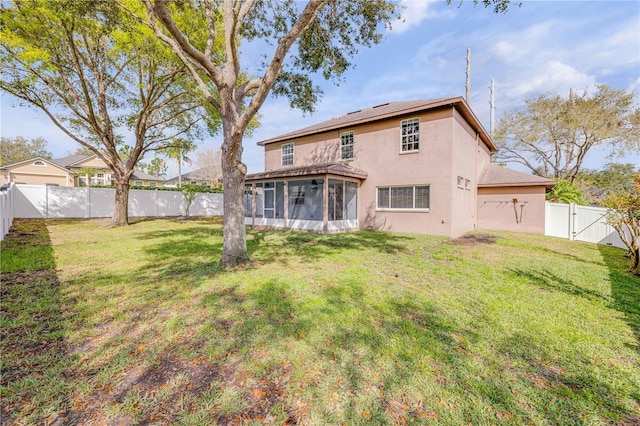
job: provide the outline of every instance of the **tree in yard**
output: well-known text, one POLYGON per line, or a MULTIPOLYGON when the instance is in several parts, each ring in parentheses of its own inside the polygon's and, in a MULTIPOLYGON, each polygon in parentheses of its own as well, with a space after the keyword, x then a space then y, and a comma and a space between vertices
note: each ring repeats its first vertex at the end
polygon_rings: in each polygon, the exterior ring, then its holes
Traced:
POLYGON ((4 165, 11 164, 30 159, 30 158, 39 157, 46 159, 52 159, 52 154, 46 149, 47 141, 41 137, 31 139, 27 139, 21 136, 17 136, 15 137, 0 137, 0 165, 4 165))
POLYGON ((189 213, 190 207, 197 194, 199 193, 199 189, 197 185, 187 184, 180 188, 182 193, 185 198, 185 216, 189 218, 189 213))
POLYGON ((91 156, 95 155, 93 151, 90 149, 84 146, 80 146, 75 150, 74 155, 80 155, 91 156))
POLYGON ((155 176, 162 177, 162 178, 166 177, 167 171, 167 166, 165 161, 158 157, 154 157, 148 164, 145 171, 150 174, 155 176))
POLYGON ((628 249, 628 254, 631 260, 630 272, 636 275, 640 275, 640 175, 638 174, 636 186, 633 191, 614 194, 610 194, 605 201, 605 206, 611 209, 607 214, 607 221, 617 232, 621 239, 628 249))
POLYGON ((579 186, 592 204, 602 205, 609 194, 622 193, 631 193, 635 188, 637 176, 640 170, 631 164, 607 163, 602 170, 585 170, 580 173, 576 181, 579 186))
POLYGON ((565 180, 557 181, 553 189, 545 196, 548 201, 563 203, 572 203, 580 205, 589 205, 589 202, 583 192, 575 185, 565 180))
POLYGON ((183 162, 191 163, 191 160, 188 156, 188 154, 194 151, 196 147, 191 141, 181 138, 177 138, 172 141, 171 145, 163 149, 162 152, 169 158, 175 160, 178 167, 178 188, 182 187, 182 166, 183 162))
POLYGON ((90 187, 91 185, 91 180, 97 173, 96 169, 91 167, 84 167, 80 169, 79 168, 78 175, 80 176, 84 176, 84 177, 86 181, 85 186, 90 187))
POLYGON ((212 148, 207 148, 196 152, 196 156, 195 163, 203 174, 209 179, 211 188, 216 188, 222 179, 222 154, 220 150, 212 148))
POLYGON ((634 107, 634 93, 613 89, 605 85, 598 85, 595 93, 590 94, 585 91, 581 96, 570 95, 567 99, 559 95, 547 94, 526 101, 526 110, 510 112, 502 118, 496 130, 495 139, 499 148, 496 159, 500 161, 521 163, 537 175, 573 183, 580 172, 586 155, 594 148, 603 148, 613 155, 624 154, 628 150, 640 148, 640 108, 634 107))
POLYGON ((215 130, 218 121, 213 113, 205 113, 200 95, 193 91, 191 77, 187 77, 185 67, 153 34, 151 30, 126 13, 113 2, 97 2, 86 0, 16 0, 0 4, 0 89, 21 101, 42 111, 68 136, 103 160, 115 175, 116 187, 112 226, 128 224, 128 204, 129 182, 138 161, 147 152, 165 147, 176 137, 200 137, 204 117, 208 120, 208 128, 215 130), (133 135, 126 157, 118 154, 126 135, 133 135))
MULTIPOLYGON (((289 98, 291 106, 308 112, 312 111, 321 90, 313 85, 312 77, 320 75, 329 80, 338 80, 351 65, 351 61, 360 46, 369 47, 382 41, 382 28, 391 26, 391 21, 397 17, 398 4, 390 0, 334 1, 321 0, 269 2, 264 0, 177 2, 162 0, 142 0, 145 4, 149 24, 160 39, 170 46, 187 67, 210 108, 220 115, 223 129, 222 160, 224 200, 224 220, 222 265, 230 265, 246 261, 247 255, 243 199, 246 168, 242 161, 243 137, 247 128, 270 93, 289 98), (255 78, 250 78, 247 63, 243 64, 240 49, 240 43, 257 43, 264 53, 261 66, 255 78)), ((493 6, 496 12, 504 11, 509 0, 481 0, 485 6, 493 6)), ((137 12, 130 0, 121 0, 131 11, 137 12)))

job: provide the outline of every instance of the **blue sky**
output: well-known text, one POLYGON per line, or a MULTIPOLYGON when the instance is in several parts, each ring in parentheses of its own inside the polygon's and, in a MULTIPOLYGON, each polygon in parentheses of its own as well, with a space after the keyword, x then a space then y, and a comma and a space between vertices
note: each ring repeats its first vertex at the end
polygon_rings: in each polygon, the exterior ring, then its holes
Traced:
MULTIPOLYGON (((456 96, 465 96, 466 49, 470 47, 472 54, 471 107, 488 130, 489 126, 489 81, 495 79, 496 122, 507 111, 522 107, 525 99, 547 91, 567 95, 572 87, 576 91, 592 90, 596 84, 605 83, 617 89, 636 90, 636 99, 640 102, 640 1, 523 1, 522 7, 512 6, 506 14, 495 14, 466 0, 461 6, 454 0, 450 6, 443 1, 407 0, 404 21, 395 23, 382 44, 361 51, 354 60, 356 66, 346 73, 344 81, 337 86, 330 82, 315 80, 325 91, 313 115, 290 109, 286 98, 268 98, 261 111, 261 127, 250 137, 245 138, 243 159, 250 173, 262 171, 264 166, 263 150, 256 142, 362 108, 386 102, 456 96)), ((45 137, 55 158, 76 150, 77 145, 53 126, 43 114, 29 108, 16 106, 11 98, 2 93, 0 133, 4 136, 45 137)), ((603 152, 590 152, 586 162, 588 168, 599 168, 606 160, 603 152)), ((200 142, 201 147, 219 147, 222 139, 220 135, 200 142)), ((633 153, 621 160, 640 165, 640 153, 633 153)), ((250 64, 255 54, 248 48, 243 59, 250 64)))

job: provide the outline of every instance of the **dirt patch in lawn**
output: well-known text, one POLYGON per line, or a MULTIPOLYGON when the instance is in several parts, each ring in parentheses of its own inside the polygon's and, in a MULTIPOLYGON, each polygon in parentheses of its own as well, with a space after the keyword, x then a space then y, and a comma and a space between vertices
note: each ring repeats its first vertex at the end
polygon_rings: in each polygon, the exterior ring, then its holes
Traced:
POLYGON ((481 244, 494 244, 499 237, 494 235, 488 234, 481 233, 477 234, 467 234, 455 239, 451 240, 449 244, 464 246, 471 246, 481 244))

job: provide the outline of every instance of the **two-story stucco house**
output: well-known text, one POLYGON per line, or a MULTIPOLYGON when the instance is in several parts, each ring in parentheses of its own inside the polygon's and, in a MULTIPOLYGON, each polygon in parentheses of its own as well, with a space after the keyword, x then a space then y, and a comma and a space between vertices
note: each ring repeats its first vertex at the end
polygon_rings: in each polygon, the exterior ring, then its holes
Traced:
MULTIPOLYGON (((109 186, 115 184, 115 179, 109 167, 96 155, 73 155, 51 160, 38 157, 0 167, 0 185, 12 182, 38 185, 42 184, 62 186, 86 186, 88 179, 91 186, 109 186), (94 171, 93 175, 82 174, 85 169, 90 169, 94 171)), ((164 179, 136 170, 129 181, 131 186, 140 186, 161 187, 164 179)))
POLYGON ((538 233, 544 233, 545 191, 555 182, 491 164, 491 155, 497 148, 464 99, 452 98, 387 103, 356 111, 292 132, 260 142, 265 150, 265 172, 248 175, 246 179, 245 213, 247 225, 332 232, 362 229, 390 230, 399 232, 422 233, 455 237, 474 229, 509 230, 538 233))

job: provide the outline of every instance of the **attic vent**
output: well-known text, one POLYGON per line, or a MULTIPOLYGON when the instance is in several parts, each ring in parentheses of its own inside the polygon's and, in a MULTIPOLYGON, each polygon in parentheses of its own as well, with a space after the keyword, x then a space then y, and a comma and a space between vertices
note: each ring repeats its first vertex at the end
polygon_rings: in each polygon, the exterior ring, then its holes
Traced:
POLYGON ((378 105, 377 105, 371 108, 378 108, 384 106, 389 105, 389 102, 385 103, 382 104, 378 105))
POLYGON ((357 111, 353 111, 346 114, 349 115, 357 113, 363 111, 361 110, 355 110, 357 111))

